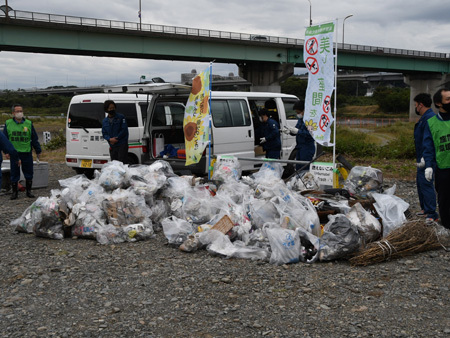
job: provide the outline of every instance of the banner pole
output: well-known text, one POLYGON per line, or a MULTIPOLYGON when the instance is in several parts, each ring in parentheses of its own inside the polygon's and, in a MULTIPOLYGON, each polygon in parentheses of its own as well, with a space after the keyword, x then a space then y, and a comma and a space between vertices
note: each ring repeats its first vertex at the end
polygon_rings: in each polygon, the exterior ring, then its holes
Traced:
POLYGON ((209 138, 208 165, 208 180, 212 179, 211 178, 211 170, 212 172, 211 163, 211 140, 212 128, 212 124, 211 119, 212 121, 211 108, 211 99, 212 79, 212 62, 210 62, 209 82, 209 96, 208 103, 209 123, 209 138))
POLYGON ((338 32, 338 19, 336 19, 335 22, 335 55, 334 59, 335 63, 334 90, 335 99, 334 100, 334 113, 333 144, 333 169, 335 169, 335 165, 336 145, 336 140, 337 118, 337 68, 338 48, 338 44, 337 40, 338 32))

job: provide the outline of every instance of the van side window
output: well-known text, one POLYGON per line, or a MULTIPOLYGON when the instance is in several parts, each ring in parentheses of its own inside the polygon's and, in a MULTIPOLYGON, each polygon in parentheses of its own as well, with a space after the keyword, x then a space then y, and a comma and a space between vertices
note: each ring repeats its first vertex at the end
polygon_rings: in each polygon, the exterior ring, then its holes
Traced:
POLYGON ((293 109, 293 104, 294 106, 295 101, 289 100, 284 100, 283 98, 283 103, 286 116, 286 119, 289 120, 296 120, 298 119, 297 114, 293 109))
POLYGON ((215 127, 224 127, 243 126, 247 126, 251 125, 251 120, 247 104, 245 100, 212 100, 211 107, 213 122, 215 127))
POLYGON ((163 105, 157 104, 159 105, 156 105, 152 121, 152 125, 155 126, 166 126, 166 122, 165 109, 163 105))
POLYGON ((173 125, 177 126, 181 126, 183 125, 184 117, 184 113, 185 109, 183 105, 178 105, 180 104, 176 105, 171 105, 170 108, 172 115, 173 125))
POLYGON ((169 126, 183 126, 184 114, 185 107, 183 104, 170 102, 171 103, 160 103, 156 104, 152 119, 152 126, 156 127, 169 126))
POLYGON ((128 127, 138 127, 138 124, 136 107, 135 103, 116 103, 116 107, 117 113, 124 115, 127 123, 128 127))

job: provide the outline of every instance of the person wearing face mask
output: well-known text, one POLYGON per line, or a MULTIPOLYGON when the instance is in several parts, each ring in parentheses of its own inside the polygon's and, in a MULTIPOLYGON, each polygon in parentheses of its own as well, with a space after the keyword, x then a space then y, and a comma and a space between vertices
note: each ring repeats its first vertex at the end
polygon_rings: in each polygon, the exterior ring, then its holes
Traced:
POLYGON ((425 163, 425 177, 430 183, 434 176, 439 208, 440 223, 446 228, 450 230, 450 136, 450 88, 444 88, 439 90, 434 94, 433 99, 435 105, 439 112, 427 121, 426 127, 424 131, 423 146, 424 148, 423 155, 425 163), (437 167, 432 167, 435 162, 437 167))
POLYGON ((10 177, 12 188, 11 200, 14 200, 18 198, 18 183, 20 179, 20 166, 22 167, 22 171, 26 181, 26 196, 30 198, 36 197, 31 193, 33 176, 33 162, 32 149, 34 149, 37 155, 37 159, 40 160, 41 149, 37 134, 31 121, 24 118, 22 105, 16 104, 12 106, 13 118, 6 121, 5 126, 3 131, 5 135, 14 147, 19 156, 20 162, 11 157, 10 164, 10 177))
MULTIPOLYGON (((438 215, 436 212, 436 196, 433 179, 429 182, 425 177, 425 163, 423 155, 423 141, 424 131, 428 120, 436 115, 431 108, 432 100, 430 94, 424 93, 420 93, 414 97, 415 111, 417 115, 421 116, 419 120, 415 125, 414 130, 414 136, 416 155, 416 167, 417 165, 416 181, 417 189, 421 211, 416 215, 421 216, 425 216, 431 220, 438 220, 438 215)), ((435 163, 433 163, 433 168, 435 168, 435 163)))
POLYGON ((116 106, 115 102, 111 100, 104 101, 104 109, 107 114, 102 123, 102 130, 103 138, 108 142, 110 147, 109 149, 111 161, 116 160, 120 161, 125 164, 127 163, 128 151, 128 141, 129 133, 127 123, 124 115, 116 113, 116 106))
MULTIPOLYGON (((296 126, 290 128, 284 129, 284 132, 293 136, 296 136, 296 147, 297 151, 296 156, 296 160, 301 161, 311 161, 315 153, 315 142, 313 137, 312 137, 303 120, 304 108, 305 106, 304 101, 297 100, 293 105, 293 109, 297 114, 298 120, 296 126)), ((303 166, 302 164, 296 164, 296 171, 303 166)), ((309 166, 304 169, 309 171, 309 166)))
POLYGON ((265 109, 263 109, 258 113, 261 118, 261 132, 260 143, 266 153, 266 158, 280 159, 281 149, 280 129, 278 122, 273 119, 269 116, 269 112, 265 109))

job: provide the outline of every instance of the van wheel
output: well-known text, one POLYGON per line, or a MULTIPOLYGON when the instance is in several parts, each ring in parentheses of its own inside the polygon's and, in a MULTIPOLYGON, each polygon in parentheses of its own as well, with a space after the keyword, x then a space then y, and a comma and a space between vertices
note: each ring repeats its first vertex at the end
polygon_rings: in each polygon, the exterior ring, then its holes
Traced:
MULTIPOLYGON (((295 164, 288 163, 285 168, 283 173, 282 178, 286 178, 292 175, 295 171, 295 164)), ((297 149, 294 149, 290 155, 289 158, 289 160, 294 160, 296 159, 297 149)))
POLYGON ((136 156, 137 155, 131 154, 129 153, 127 157, 128 165, 132 165, 139 164, 139 162, 136 156))

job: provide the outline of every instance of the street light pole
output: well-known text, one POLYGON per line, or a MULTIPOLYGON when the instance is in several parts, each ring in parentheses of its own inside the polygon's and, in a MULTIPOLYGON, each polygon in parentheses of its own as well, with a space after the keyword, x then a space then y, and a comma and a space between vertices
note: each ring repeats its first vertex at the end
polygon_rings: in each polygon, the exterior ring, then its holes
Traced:
POLYGON ((350 15, 346 16, 343 20, 343 24, 342 35, 342 48, 344 48, 344 30, 345 20, 353 16, 354 15, 350 15))
POLYGON ((309 15, 310 19, 310 28, 312 25, 312 18, 311 14, 312 10, 312 5, 310 0, 308 0, 308 1, 310 5, 310 11, 309 15))
POLYGON ((139 0, 139 14, 138 12, 139 18, 139 29, 142 30, 142 22, 141 7, 141 0, 139 0))

